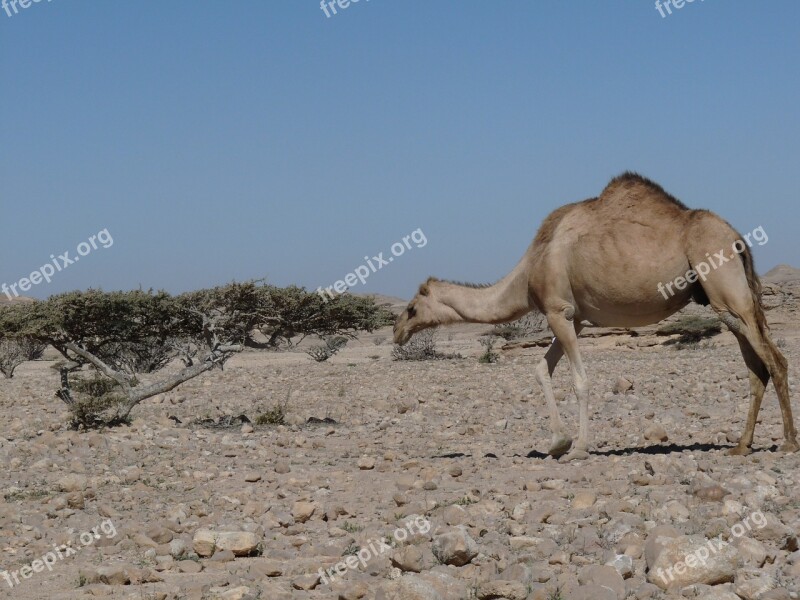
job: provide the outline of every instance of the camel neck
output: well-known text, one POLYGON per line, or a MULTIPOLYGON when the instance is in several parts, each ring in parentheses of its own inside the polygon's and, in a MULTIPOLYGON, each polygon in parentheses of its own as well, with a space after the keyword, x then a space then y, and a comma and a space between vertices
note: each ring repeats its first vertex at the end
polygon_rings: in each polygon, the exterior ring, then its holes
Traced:
POLYGON ((437 282, 437 299, 454 310, 464 322, 497 324, 512 321, 524 315, 533 308, 528 294, 528 274, 525 264, 521 261, 510 273, 493 285, 482 287, 473 287, 447 282, 437 282))

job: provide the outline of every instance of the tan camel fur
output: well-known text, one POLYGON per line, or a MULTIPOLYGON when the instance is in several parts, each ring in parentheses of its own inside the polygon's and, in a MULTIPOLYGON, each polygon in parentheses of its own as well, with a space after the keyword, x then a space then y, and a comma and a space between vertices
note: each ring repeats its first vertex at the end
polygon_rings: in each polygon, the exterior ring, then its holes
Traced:
POLYGON ((568 460, 589 456, 588 413, 589 386, 577 342, 584 321, 596 326, 629 328, 657 323, 687 305, 692 300, 712 306, 737 339, 749 373, 752 398, 744 433, 732 454, 749 454, 764 390, 772 376, 780 405, 784 427, 783 451, 799 450, 789 397, 786 360, 770 338, 760 302, 761 287, 750 251, 740 236, 727 222, 708 210, 691 210, 656 184, 634 173, 625 173, 612 180, 598 197, 560 207, 547 217, 517 267, 492 286, 471 286, 429 278, 394 325, 394 342, 405 345, 414 333, 427 328, 462 322, 495 324, 512 321, 535 309, 544 313, 555 338, 535 371, 549 410, 552 441, 548 454, 568 460), (564 352, 568 356, 579 403, 579 431, 574 447, 559 415, 551 383, 551 375, 564 352), (720 264, 703 279, 688 284, 669 296, 659 291, 659 284, 674 281, 713 255, 720 264))

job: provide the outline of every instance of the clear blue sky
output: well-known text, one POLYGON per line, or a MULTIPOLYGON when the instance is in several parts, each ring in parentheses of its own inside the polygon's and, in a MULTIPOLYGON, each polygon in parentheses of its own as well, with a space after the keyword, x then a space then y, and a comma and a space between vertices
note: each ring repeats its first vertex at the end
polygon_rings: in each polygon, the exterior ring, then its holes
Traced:
POLYGON ((413 249, 351 290, 409 297, 427 275, 479 282, 496 280, 516 264, 545 215, 562 204, 596 195, 613 175, 630 168, 651 177, 690 206, 714 209, 743 233, 763 225, 770 242, 754 250, 760 273, 781 262, 799 266, 800 92, 800 4, 795 0, 696 0, 662 19, 652 2, 363 0, 327 18, 316 0, 44 1, 9 16, 0 10, 0 196, 3 224, 0 240, 0 283, 14 283, 48 261, 106 227, 115 241, 110 249, 99 249, 27 293, 35 297, 92 286, 105 289, 162 288, 174 292, 263 276, 276 285, 328 286, 414 230, 421 227, 429 243, 413 249))

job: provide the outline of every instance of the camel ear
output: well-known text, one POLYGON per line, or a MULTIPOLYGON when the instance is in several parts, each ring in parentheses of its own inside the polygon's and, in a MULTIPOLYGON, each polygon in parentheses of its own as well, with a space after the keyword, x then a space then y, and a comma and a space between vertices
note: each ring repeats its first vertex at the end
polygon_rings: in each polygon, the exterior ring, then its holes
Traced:
POLYGON ((418 293, 423 296, 428 296, 430 292, 429 286, 432 282, 436 282, 439 280, 434 277, 429 277, 426 282, 421 285, 418 293))

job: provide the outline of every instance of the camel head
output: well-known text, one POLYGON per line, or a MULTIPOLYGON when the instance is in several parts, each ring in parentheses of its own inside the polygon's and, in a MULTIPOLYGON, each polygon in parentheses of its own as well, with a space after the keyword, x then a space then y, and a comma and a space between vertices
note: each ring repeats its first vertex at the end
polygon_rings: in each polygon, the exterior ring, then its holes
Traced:
POLYGON ((394 326, 394 343, 401 345, 406 344, 414 334, 422 330, 437 326, 453 320, 445 318, 447 311, 453 312, 450 308, 441 303, 436 297, 435 285, 437 281, 434 277, 429 279, 421 285, 417 294, 410 302, 405 310, 398 316, 394 326))

